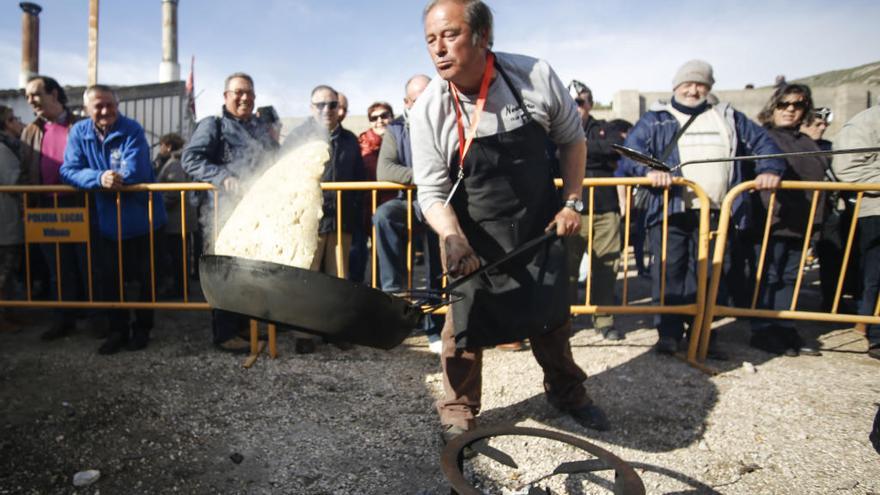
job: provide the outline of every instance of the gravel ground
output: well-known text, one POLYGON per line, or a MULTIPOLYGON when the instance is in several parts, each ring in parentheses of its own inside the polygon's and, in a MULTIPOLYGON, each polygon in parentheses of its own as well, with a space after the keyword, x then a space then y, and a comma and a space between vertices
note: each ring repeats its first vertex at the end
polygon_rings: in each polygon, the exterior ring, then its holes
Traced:
MULTIPOLYGON (((279 359, 261 358, 251 370, 242 369, 240 358, 217 352, 210 346, 208 313, 160 313, 150 347, 142 352, 100 356, 94 353, 100 342, 87 322, 71 336, 49 343, 39 340, 42 316, 26 331, 0 334, 0 494, 143 494, 172 493, 199 494, 443 494, 450 492, 439 466, 439 430, 433 404, 441 389, 438 359, 428 351, 425 337, 415 336, 391 352, 357 348, 345 352, 325 344, 315 355, 295 356, 290 334, 279 336, 279 359), (88 488, 74 488, 73 474, 90 469, 100 470, 101 478, 88 488)), ((722 324, 719 336, 732 358, 729 362, 709 362, 722 373, 711 377, 678 360, 649 352, 656 336, 645 317, 623 317, 617 321, 627 332, 624 342, 607 343, 586 328, 572 338, 574 357, 588 373, 587 389, 612 420, 614 430, 602 434, 581 429, 574 421, 547 406, 542 394, 540 371, 529 352, 486 351, 482 424, 513 424, 558 430, 585 438, 633 464, 650 493, 774 493, 859 494, 880 493, 880 458, 866 439, 880 396, 880 362, 866 357, 864 339, 850 328, 802 324, 802 331, 820 340, 823 357, 776 358, 748 347, 745 321, 722 324)), ((526 493, 529 485, 548 487, 555 493, 608 493, 608 474, 545 477, 560 461, 575 459, 571 450, 548 441, 512 437, 492 442, 521 462, 521 470, 511 470, 483 457, 468 465, 468 471, 488 493, 526 493)))

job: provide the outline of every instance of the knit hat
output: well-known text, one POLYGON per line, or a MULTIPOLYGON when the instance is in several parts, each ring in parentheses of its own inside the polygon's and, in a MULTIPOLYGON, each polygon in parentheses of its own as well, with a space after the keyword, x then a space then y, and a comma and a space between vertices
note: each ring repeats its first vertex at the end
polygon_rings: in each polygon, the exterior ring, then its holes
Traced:
POLYGON ((704 61, 695 59, 687 62, 679 68, 673 80, 673 89, 686 82, 693 82, 705 84, 711 88, 714 84, 713 70, 711 65, 704 61))

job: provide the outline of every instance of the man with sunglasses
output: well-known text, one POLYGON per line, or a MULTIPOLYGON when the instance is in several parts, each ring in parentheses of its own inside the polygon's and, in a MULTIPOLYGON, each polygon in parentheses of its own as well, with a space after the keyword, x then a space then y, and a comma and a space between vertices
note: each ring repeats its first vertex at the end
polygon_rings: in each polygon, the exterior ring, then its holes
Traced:
MULTIPOLYGON (((350 131, 342 127, 339 109, 339 92, 327 85, 319 85, 312 90, 310 97, 310 108, 312 116, 292 131, 283 144, 284 149, 289 149, 309 140, 320 139, 328 141, 330 148, 330 159, 325 166, 321 182, 348 182, 365 180, 365 169, 357 137, 350 131)), ((349 191, 342 194, 342 225, 337 225, 337 191, 323 191, 323 215, 319 224, 319 238, 318 247, 310 269, 342 278, 348 278, 349 260, 353 233, 357 223, 362 219, 362 193, 349 191), (341 230, 341 251, 338 245, 341 230), (337 259, 338 251, 342 253, 341 259, 337 259)), ((315 340, 303 334, 297 336, 295 350, 299 353, 312 353, 315 349, 315 340)), ((340 347, 344 349, 350 345, 342 343, 340 347)))
MULTIPOLYGON (((669 102, 657 102, 641 117, 628 134, 624 145, 658 159, 671 167, 692 160, 779 153, 779 149, 764 129, 726 103, 713 104, 709 98, 714 79, 712 66, 703 60, 690 60, 678 69, 673 80, 673 96, 669 102)), ((665 305, 693 304, 696 296, 696 270, 699 227, 699 203, 694 193, 685 187, 672 186, 673 177, 683 177, 697 183, 709 196, 712 222, 717 222, 721 201, 732 186, 744 181, 754 179, 758 190, 776 189, 786 168, 785 160, 765 159, 753 162, 721 162, 692 165, 676 169, 671 173, 654 170, 625 157, 620 160, 617 175, 651 178, 653 187, 646 218, 652 252, 659 256, 663 246, 664 188, 669 190, 665 293, 663 299, 665 305)), ((676 353, 685 331, 685 316, 664 314, 655 319, 659 335, 654 351, 668 355, 676 353)), ((739 228, 745 228, 749 213, 741 195, 734 203, 732 217, 739 228)), ((653 300, 658 304, 661 299, 661 263, 654 263, 651 267, 653 300)), ((712 340, 708 356, 724 360, 724 355, 712 340)))
POLYGON ((445 441, 475 427, 481 407, 482 348, 529 338, 532 352, 543 371, 547 401, 585 427, 604 431, 609 428, 605 414, 589 397, 583 385, 586 375, 574 361, 569 341, 571 328, 566 251, 561 239, 544 235, 570 236, 579 232, 586 143, 575 104, 552 68, 544 61, 522 55, 492 52, 493 20, 490 8, 480 0, 435 0, 428 3, 423 14, 425 41, 438 75, 424 91, 410 112, 414 175, 420 205, 429 224, 439 236, 443 266, 453 282, 500 258, 528 242, 545 240, 521 256, 455 288, 461 300, 450 306, 441 334, 444 395, 437 403, 445 441), (553 167, 546 148, 549 141, 558 146, 563 182, 562 198, 553 183, 553 167))
MULTIPOLYGON (((182 167, 196 181, 208 182, 215 186, 219 192, 218 202, 224 214, 231 213, 234 205, 241 197, 241 182, 249 178, 263 164, 271 160, 278 145, 272 136, 272 130, 269 123, 254 114, 255 100, 254 81, 248 74, 237 72, 227 77, 224 86, 224 105, 219 116, 211 116, 200 121, 182 154, 182 167)), ((249 342, 238 334, 246 330, 248 320, 242 316, 220 310, 212 310, 213 341, 221 350, 238 353, 247 353, 250 348, 249 342)), ((213 199, 208 195, 203 195, 199 210, 203 229, 202 235, 206 245, 213 239, 213 199)), ((225 218, 220 217, 218 226, 222 226, 225 218)), ((205 252, 211 252, 206 246, 205 252)))

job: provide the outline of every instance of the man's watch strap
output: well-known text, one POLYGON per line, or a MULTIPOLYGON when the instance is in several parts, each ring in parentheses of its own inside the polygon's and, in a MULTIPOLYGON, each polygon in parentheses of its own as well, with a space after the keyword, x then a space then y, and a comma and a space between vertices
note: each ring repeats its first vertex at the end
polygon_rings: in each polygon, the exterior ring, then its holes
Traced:
POLYGON ((564 203, 564 207, 569 208, 573 210, 578 213, 583 214, 585 210, 583 202, 581 199, 569 199, 564 203))

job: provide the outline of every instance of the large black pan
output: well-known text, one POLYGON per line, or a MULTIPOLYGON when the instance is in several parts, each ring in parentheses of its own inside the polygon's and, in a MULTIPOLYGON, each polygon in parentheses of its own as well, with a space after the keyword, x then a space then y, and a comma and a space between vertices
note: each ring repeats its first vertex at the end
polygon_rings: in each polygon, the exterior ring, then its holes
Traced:
POLYGON ((205 255, 200 258, 200 280, 206 299, 212 307, 267 321, 291 326, 299 330, 325 337, 329 340, 345 342, 384 349, 390 349, 400 344, 418 324, 423 312, 407 301, 374 289, 317 272, 274 263, 227 256, 205 255))
POLYGON ((400 344, 416 327, 425 310, 435 309, 455 301, 454 289, 471 279, 495 268, 546 241, 555 237, 555 232, 550 232, 531 240, 497 260, 468 275, 457 280, 440 292, 422 291, 411 291, 398 297, 367 286, 357 284, 321 273, 274 263, 220 255, 203 255, 200 259, 200 279, 203 291, 210 306, 262 320, 287 325, 306 332, 322 336, 332 341, 339 341, 383 349, 390 349, 400 344))

